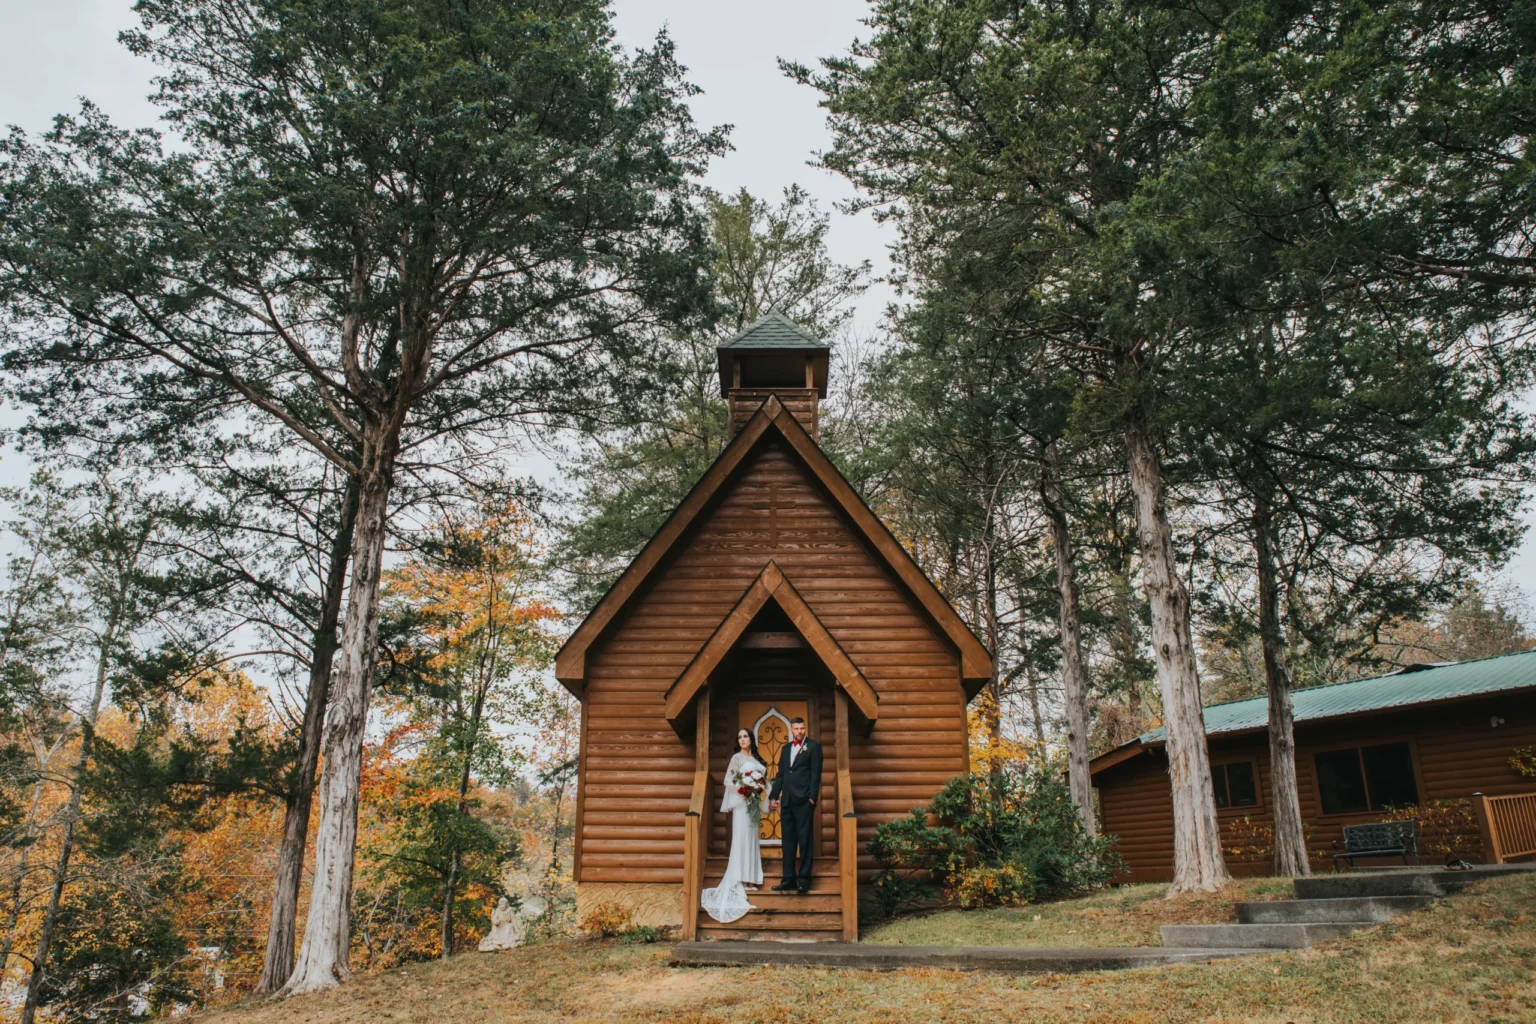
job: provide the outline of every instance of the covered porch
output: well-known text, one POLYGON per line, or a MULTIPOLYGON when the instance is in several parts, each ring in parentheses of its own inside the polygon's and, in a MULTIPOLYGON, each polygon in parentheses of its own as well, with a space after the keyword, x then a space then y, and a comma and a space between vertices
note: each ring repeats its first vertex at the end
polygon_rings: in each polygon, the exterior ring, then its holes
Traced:
POLYGON ((694 742, 695 766, 691 796, 684 820, 683 907, 683 939, 858 940, 857 886, 858 824, 850 765, 850 744, 873 729, 880 713, 874 690, 776 566, 770 562, 666 694, 666 715, 675 731, 694 742), (811 893, 804 895, 769 893, 781 870, 777 815, 765 815, 762 826, 764 887, 750 898, 757 909, 727 927, 700 913, 700 893, 722 877, 730 841, 730 820, 717 811, 738 728, 752 730, 772 778, 793 716, 805 717, 809 734, 823 744, 825 759, 813 841, 815 860, 811 893))

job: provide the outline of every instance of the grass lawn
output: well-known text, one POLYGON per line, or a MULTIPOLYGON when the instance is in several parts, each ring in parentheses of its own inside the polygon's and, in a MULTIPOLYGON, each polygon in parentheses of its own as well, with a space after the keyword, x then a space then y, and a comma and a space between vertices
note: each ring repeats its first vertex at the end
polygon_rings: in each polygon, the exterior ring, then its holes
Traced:
POLYGON ((1121 886, 1087 898, 1014 908, 972 911, 951 910, 904 918, 863 930, 862 940, 870 943, 939 946, 974 945, 1080 947, 1161 945, 1158 929, 1161 924, 1228 923, 1235 921, 1234 902, 1290 898, 1292 891, 1289 879, 1241 879, 1218 894, 1185 894, 1171 900, 1163 898, 1168 885, 1159 883, 1121 886))
MULTIPOLYGON (((1083 1022, 1087 1024, 1168 1024, 1172 1022, 1263 1022, 1267 1024, 1354 1024, 1358 1022, 1445 1022, 1449 1024, 1528 1024, 1536 1018, 1536 874, 1493 879, 1436 907, 1309 949, 1202 964, 1083 975, 1005 976, 924 969, 885 973, 804 968, 670 968, 667 946, 570 941, 492 954, 469 954, 355 981, 330 992, 279 1002, 252 1002, 200 1014, 198 1024, 409 1024, 414 1022, 668 1024, 865 1024, 951 1022, 1083 1022)), ((1021 941, 1036 942, 1052 928, 1082 945, 1095 935, 1119 934, 1118 915, 1161 924, 1169 918, 1137 887, 1039 909, 1041 922, 989 915, 1021 941)), ((956 930, 983 929, 989 914, 941 914, 886 926, 910 942, 948 919, 956 930)), ((1237 892, 1200 905, 1210 912, 1237 892)))

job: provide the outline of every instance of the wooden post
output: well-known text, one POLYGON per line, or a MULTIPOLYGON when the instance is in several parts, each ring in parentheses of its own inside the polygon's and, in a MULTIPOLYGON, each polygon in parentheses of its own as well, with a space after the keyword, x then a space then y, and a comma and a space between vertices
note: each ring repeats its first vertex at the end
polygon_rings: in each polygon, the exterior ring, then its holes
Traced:
POLYGON ((844 941, 854 942, 858 941, 858 907, 857 874, 858 847, 857 820, 852 799, 849 743, 848 696, 839 686, 836 690, 836 754, 839 833, 838 844, 842 916, 842 936, 844 941))
POLYGON ((707 824, 705 820, 708 792, 710 697, 709 689, 705 686, 697 696, 695 740, 695 773, 689 808, 685 815, 683 907, 682 939, 690 941, 697 939, 698 919, 706 862, 707 824))
POLYGON ((1473 793, 1472 800, 1477 819, 1483 847, 1485 862, 1491 864, 1501 864, 1502 859, 1497 832, 1493 821, 1489 798, 1481 793, 1473 793))

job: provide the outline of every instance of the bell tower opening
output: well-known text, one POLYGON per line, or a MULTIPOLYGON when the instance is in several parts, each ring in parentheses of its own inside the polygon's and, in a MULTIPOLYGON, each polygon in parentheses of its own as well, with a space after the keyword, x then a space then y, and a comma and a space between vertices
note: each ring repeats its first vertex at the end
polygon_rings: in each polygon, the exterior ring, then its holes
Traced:
POLYGON ((827 395, 827 378, 830 347, 784 315, 773 309, 717 349, 721 390, 728 403, 733 437, 771 394, 775 396, 814 439, 818 436, 819 401, 827 395))

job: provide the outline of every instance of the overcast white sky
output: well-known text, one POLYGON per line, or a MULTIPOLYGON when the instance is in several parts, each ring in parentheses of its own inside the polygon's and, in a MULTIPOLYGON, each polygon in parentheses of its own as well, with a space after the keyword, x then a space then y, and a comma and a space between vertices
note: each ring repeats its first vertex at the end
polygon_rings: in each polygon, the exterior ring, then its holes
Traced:
MULTIPOLYGON (((862 32, 863 0, 615 0, 619 40, 629 46, 647 45, 664 25, 670 30, 691 79, 705 90, 693 105, 700 125, 732 124, 735 150, 713 167, 707 182, 723 192, 744 186, 759 196, 774 197, 792 183, 805 187, 834 217, 829 243, 834 257, 846 263, 869 259, 883 271, 889 234, 868 218, 837 215, 832 204, 852 194, 845 182, 807 164, 828 138, 814 92, 787 81, 776 68, 779 57, 813 64, 817 58, 845 51, 849 42, 862 32)), ((5 44, 5 60, 0 62, 0 124, 15 124, 33 132, 45 129, 55 114, 76 108, 80 96, 90 98, 122 126, 147 126, 155 123, 155 110, 146 100, 152 67, 128 54, 115 40, 118 32, 132 23, 131 0, 0 0, 0 38, 5 44)), ((1528 540, 1506 574, 1528 594, 1536 598, 1536 537, 1528 540)), ((890 292, 877 288, 863 299, 855 326, 874 329, 890 292)), ((16 483, 26 470, 14 453, 0 453, 0 483, 16 483)), ((518 473, 546 469, 540 459, 518 473)), ((15 417, 15 410, 0 408, 0 417, 15 417)))

